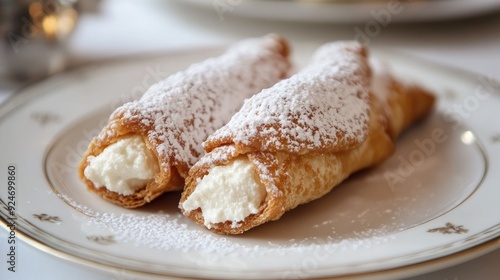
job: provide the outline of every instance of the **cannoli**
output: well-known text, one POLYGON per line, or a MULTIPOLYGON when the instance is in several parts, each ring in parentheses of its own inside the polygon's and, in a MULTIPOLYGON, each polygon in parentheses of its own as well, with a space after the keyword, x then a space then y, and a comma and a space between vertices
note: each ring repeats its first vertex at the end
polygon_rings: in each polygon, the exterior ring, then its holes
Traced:
POLYGON ((282 38, 275 35, 269 35, 261 38, 244 40, 232 46, 222 55, 191 66, 186 70, 173 74, 164 80, 154 85, 138 100, 124 104, 113 112, 107 124, 91 142, 79 166, 79 176, 89 189, 110 202, 129 208, 137 207, 149 202, 165 192, 183 189, 185 179, 189 170, 204 152, 201 144, 209 135, 229 121, 231 117, 242 105, 245 99, 273 85, 288 74, 290 68, 288 43, 282 38))
POLYGON ((356 171, 381 163, 393 153, 395 139, 401 131, 428 114, 434 104, 434 96, 418 86, 408 86, 389 76, 382 77, 372 74, 366 47, 356 42, 339 42, 325 45, 316 52, 310 64, 296 74, 261 92, 245 102, 240 111, 234 115, 227 125, 218 130, 203 143, 207 152, 190 171, 179 205, 185 216, 215 232, 223 234, 239 234, 264 223, 278 219, 286 212, 300 205, 322 197, 356 171), (378 81, 375 87, 374 78, 378 81))

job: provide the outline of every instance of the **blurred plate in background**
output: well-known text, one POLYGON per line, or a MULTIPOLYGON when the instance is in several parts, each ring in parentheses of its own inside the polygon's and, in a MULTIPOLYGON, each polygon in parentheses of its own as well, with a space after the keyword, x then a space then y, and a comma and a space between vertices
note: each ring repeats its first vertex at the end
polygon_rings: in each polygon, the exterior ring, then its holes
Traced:
POLYGON ((446 20, 480 15, 500 10, 500 0, 479 0, 475 1, 463 0, 348 0, 227 0, 183 0, 180 2, 186 2, 209 9, 222 21, 229 15, 243 16, 264 19, 305 22, 330 23, 357 23, 375 20, 384 26, 390 22, 414 22, 446 20))

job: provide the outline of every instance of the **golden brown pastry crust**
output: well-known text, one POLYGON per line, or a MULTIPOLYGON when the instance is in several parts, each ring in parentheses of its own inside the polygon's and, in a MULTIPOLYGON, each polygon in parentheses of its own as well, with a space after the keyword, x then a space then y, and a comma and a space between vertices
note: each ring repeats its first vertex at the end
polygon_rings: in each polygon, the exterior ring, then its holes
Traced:
POLYGON ((318 50, 310 65, 296 75, 289 78, 290 83, 281 88, 279 83, 269 89, 264 90, 258 95, 262 98, 248 100, 241 110, 231 120, 228 124, 211 135, 203 144, 206 152, 223 145, 234 145, 241 149, 251 149, 257 151, 291 152, 299 154, 314 152, 338 152, 350 150, 358 146, 366 139, 368 124, 369 107, 367 105, 369 97, 367 89, 370 83, 371 70, 368 64, 368 50, 359 44, 353 44, 346 42, 340 42, 335 48, 337 53, 323 62, 324 57, 332 56, 327 48, 318 50), (327 114, 343 116, 333 124, 327 114), (252 121, 267 113, 267 120, 252 121), (238 122, 236 116, 241 116, 245 118, 242 124, 238 122), (351 105, 350 109, 346 110, 342 105, 351 105), (324 83, 333 91, 325 90, 324 83), (324 126, 330 126, 326 132, 324 126), (356 113, 349 114, 348 110, 356 113), (244 137, 244 141, 239 140, 244 137))
POLYGON ((290 63, 288 59, 289 47, 285 39, 276 35, 269 35, 262 38, 241 42, 235 47, 230 49, 217 60, 208 60, 196 66, 203 71, 191 72, 180 72, 174 75, 181 75, 181 84, 176 80, 166 80, 155 89, 161 94, 168 90, 175 91, 181 88, 180 97, 178 92, 173 93, 177 99, 170 99, 166 95, 162 99, 155 96, 156 92, 148 92, 138 101, 124 105, 116 110, 98 136, 93 139, 84 155, 78 170, 80 179, 87 185, 88 190, 115 204, 129 208, 139 207, 151 201, 165 192, 182 190, 188 171, 202 153, 201 142, 219 127, 207 128, 219 122, 223 125, 240 106, 244 99, 273 84, 288 74, 290 63), (111 191, 104 187, 97 187, 84 174, 85 169, 89 164, 89 158, 97 156, 108 146, 131 135, 141 135, 147 147, 156 157, 160 170, 146 186, 131 195, 124 195, 111 191), (194 113, 176 125, 170 122, 179 111, 179 104, 167 104, 170 100, 180 100, 188 98, 204 103, 195 108, 191 105, 186 108, 180 108, 181 111, 202 111, 202 117, 197 118, 194 113), (224 107, 217 98, 231 98, 231 96, 221 97, 222 93, 209 87, 204 91, 206 84, 203 79, 213 79, 214 88, 225 86, 225 95, 238 95, 230 106, 224 107), (194 84, 201 88, 202 96, 182 96, 194 84), (162 117, 166 131, 161 131, 163 127, 158 128, 157 115, 162 117), (230 111, 226 120, 219 120, 220 111, 230 111), (229 77, 235 86, 228 85, 231 81, 223 80, 229 77), (240 92, 242 86, 247 88, 244 92, 240 92), (143 101, 147 98, 152 99, 147 103, 143 101), (197 138, 193 139, 193 133, 197 133, 197 138), (184 147, 180 152, 177 147, 184 147), (205 71, 213 74, 205 75, 205 71), (228 62, 227 66, 221 62, 228 62), (162 101, 166 104, 157 104, 162 101), (182 75, 189 76, 184 79, 182 75), (179 153, 187 154, 179 156, 179 153))
MULTIPOLYGON (((265 186, 267 194, 259 213, 249 216, 235 228, 232 221, 212 225, 211 231, 222 234, 239 234, 263 223, 279 219, 284 213, 300 205, 321 197, 330 191, 353 173, 364 168, 376 165, 388 158, 394 151, 394 139, 407 127, 424 117, 431 111, 434 101, 433 95, 418 86, 407 86, 388 76, 384 94, 370 92, 369 112, 370 116, 365 140, 357 145, 345 146, 341 149, 319 149, 309 152, 300 152, 259 150, 259 145, 245 145, 241 142, 235 143, 230 141, 226 138, 220 139, 211 136, 206 146, 210 151, 191 169, 186 181, 186 187, 181 198, 180 207, 185 215, 200 225, 204 225, 203 213, 199 208, 189 212, 182 209, 182 204, 196 188, 197 180, 208 174, 210 167, 227 164, 233 159, 242 155, 248 157, 252 164, 261 184, 265 186)), ((366 79, 371 79, 367 74, 366 79)))

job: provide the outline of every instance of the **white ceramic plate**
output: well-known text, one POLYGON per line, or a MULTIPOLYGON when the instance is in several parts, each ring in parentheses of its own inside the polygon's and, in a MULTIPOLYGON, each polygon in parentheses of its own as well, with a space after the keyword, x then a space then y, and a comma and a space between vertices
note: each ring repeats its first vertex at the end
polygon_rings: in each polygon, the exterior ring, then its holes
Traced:
MULTIPOLYGON (((18 237, 49 253, 87 265, 112 271, 118 276, 131 274, 151 277, 161 275, 212 278, 301 278, 354 275, 375 276, 383 272, 448 256, 500 236, 500 188, 500 156, 500 127, 493 121, 498 119, 500 106, 499 83, 394 54, 375 51, 373 55, 389 64, 398 75, 426 85, 439 95, 436 110, 429 118, 408 131, 399 139, 396 153, 382 165, 355 175, 325 197, 289 212, 278 221, 265 224, 240 236, 219 236, 203 229, 182 216, 177 208, 179 194, 167 194, 144 208, 129 210, 111 204, 88 192, 77 178, 76 169, 89 141, 104 124, 111 111, 120 104, 138 96, 153 83, 173 72, 222 51, 213 49, 171 54, 167 56, 120 61, 85 67, 56 76, 26 88, 0 108, 0 183, 0 214, 5 228, 15 218, 18 237), (8 194, 8 166, 15 166, 15 197, 8 194), (15 209, 9 209, 9 201, 15 201, 15 209)), ((296 59, 301 65, 311 55, 312 49, 297 47, 296 59)), ((419 273, 437 267, 430 265, 419 269, 419 273)))
MULTIPOLYGON (((493 12, 500 8, 500 0, 479 0, 475 1, 463 0, 416 0, 412 1, 396 0, 305 0, 218 0, 214 1, 208 0, 184 0, 181 2, 189 2, 195 5, 209 9, 222 20, 231 14, 249 17, 276 20, 327 23, 342 23, 379 22, 382 26, 394 22, 411 22, 445 20, 474 16, 493 12)), ((378 27, 370 26, 371 30, 378 27)))

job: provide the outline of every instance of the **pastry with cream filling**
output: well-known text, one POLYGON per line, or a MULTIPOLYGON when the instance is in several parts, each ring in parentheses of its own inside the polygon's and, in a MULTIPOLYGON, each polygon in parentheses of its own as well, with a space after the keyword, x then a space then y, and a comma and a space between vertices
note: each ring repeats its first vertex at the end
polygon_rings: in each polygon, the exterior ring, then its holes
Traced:
POLYGON ((90 191, 113 203, 130 208, 138 207, 153 200, 164 192, 182 190, 189 170, 204 152, 201 144, 209 135, 229 121, 231 117, 242 105, 244 100, 266 88, 270 87, 287 75, 290 68, 288 43, 282 38, 275 35, 269 35, 261 38, 249 39, 235 44, 220 56, 192 65, 187 69, 171 75, 164 80, 154 85, 138 100, 124 104, 113 112, 107 124, 97 136, 93 139, 84 155, 79 168, 79 175, 90 191))
POLYGON ((358 42, 338 42, 327 44, 318 49, 309 65, 294 75, 261 92, 246 101, 240 111, 224 126, 211 135, 203 145, 207 153, 190 171, 179 206, 185 215, 194 221, 217 233, 226 234, 238 234, 269 221, 277 220, 286 212, 300 205, 319 198, 325 195, 356 171, 381 163, 393 153, 396 137, 406 128, 429 113, 434 103, 434 96, 419 86, 406 85, 388 75, 374 73, 368 61, 367 48, 358 42))

